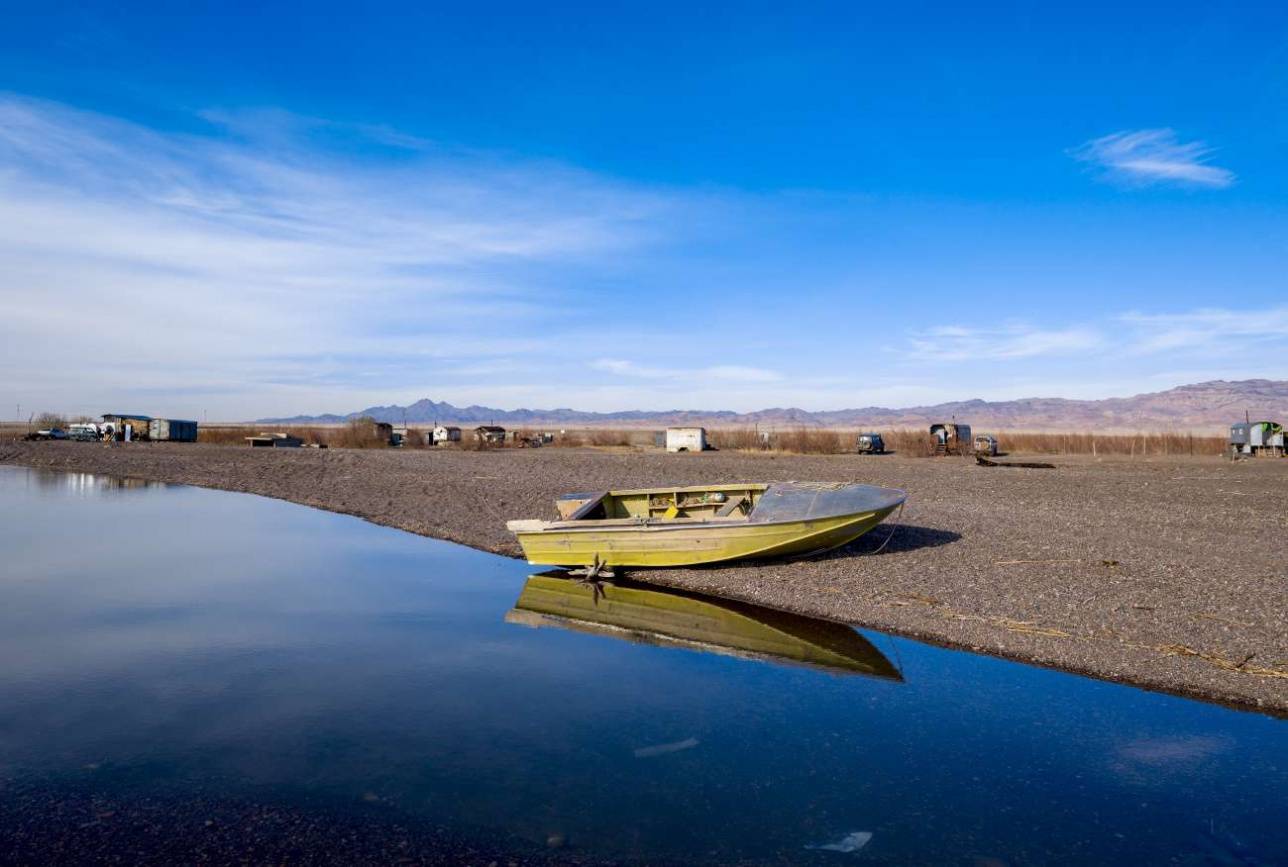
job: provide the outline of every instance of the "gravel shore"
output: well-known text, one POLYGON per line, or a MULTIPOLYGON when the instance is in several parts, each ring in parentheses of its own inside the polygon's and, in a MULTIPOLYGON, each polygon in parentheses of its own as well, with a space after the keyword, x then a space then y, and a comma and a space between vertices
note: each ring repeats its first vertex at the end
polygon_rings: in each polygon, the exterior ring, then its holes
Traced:
POLYGON ((982 468, 967 460, 845 455, 816 457, 718 452, 699 454, 549 448, 534 450, 283 450, 199 445, 43 443, 0 443, 0 463, 143 478, 259 494, 362 517, 374 522, 514 557, 520 553, 503 522, 514 517, 554 517, 553 497, 567 491, 673 484, 791 480, 858 481, 903 488, 911 497, 884 552, 871 554, 887 534, 883 527, 846 549, 811 561, 703 569, 635 572, 632 577, 907 635, 948 645, 1287 716, 1288 710, 1288 460, 1263 459, 1233 463, 1219 458, 1053 459, 1056 470, 982 468))

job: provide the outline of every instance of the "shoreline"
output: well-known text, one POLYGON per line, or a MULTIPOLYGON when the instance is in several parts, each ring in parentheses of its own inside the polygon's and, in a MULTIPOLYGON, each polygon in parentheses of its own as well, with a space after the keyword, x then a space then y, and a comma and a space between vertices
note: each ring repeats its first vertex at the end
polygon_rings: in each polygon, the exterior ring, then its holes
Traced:
POLYGON ((631 570, 637 580, 730 598, 999 657, 1279 716, 1288 715, 1288 519, 1281 493, 1288 489, 1288 461, 1267 459, 1232 463, 1215 458, 1090 459, 1056 456, 1056 470, 985 469, 963 459, 795 455, 725 452, 694 454, 557 448, 476 452, 453 450, 282 450, 210 445, 46 443, 0 443, 0 463, 53 470, 123 476, 270 496, 510 557, 520 554, 504 520, 552 515, 554 496, 570 490, 749 481, 865 481, 909 490, 909 503, 882 554, 870 554, 886 535, 880 528, 847 548, 809 561, 679 570, 631 570))

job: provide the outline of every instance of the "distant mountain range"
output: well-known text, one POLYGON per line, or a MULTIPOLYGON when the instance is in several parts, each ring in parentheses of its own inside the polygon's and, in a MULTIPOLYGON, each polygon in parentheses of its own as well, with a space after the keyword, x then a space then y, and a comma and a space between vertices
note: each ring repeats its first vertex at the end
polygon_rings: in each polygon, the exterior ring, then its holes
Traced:
POLYGON ((1105 431, 1218 431, 1248 414, 1254 419, 1288 421, 1288 381, 1257 379, 1237 381, 1210 381, 1132 397, 1095 400, 1072 400, 1060 398, 1029 398, 1006 401, 969 400, 899 409, 876 407, 812 412, 797 408, 774 408, 746 413, 696 410, 587 412, 564 408, 505 410, 474 405, 465 407, 424 399, 406 406, 375 406, 345 415, 329 414, 258 420, 267 424, 334 424, 365 416, 386 422, 424 425, 435 422, 467 425, 492 424, 519 426, 649 426, 702 425, 719 427, 758 426, 762 428, 819 427, 915 427, 952 419, 971 424, 975 429, 1105 431))

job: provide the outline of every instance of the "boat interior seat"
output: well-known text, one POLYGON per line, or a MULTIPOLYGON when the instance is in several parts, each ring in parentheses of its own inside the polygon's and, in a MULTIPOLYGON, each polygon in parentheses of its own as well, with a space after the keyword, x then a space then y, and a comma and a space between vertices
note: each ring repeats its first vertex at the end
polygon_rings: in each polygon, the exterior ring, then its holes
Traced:
POLYGON ((603 519, 607 517, 605 505, 605 500, 608 495, 608 491, 600 492, 569 515, 565 520, 603 519))
POLYGON ((749 498, 745 495, 731 499, 715 513, 717 517, 728 517, 732 516, 741 508, 750 506, 749 498))

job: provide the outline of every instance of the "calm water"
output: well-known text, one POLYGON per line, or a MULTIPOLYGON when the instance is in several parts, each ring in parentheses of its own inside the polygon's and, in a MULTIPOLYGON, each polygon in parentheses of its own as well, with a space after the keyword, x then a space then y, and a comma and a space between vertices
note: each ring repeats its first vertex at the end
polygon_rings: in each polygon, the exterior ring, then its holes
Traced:
MULTIPOLYGON (((515 610, 530 570, 521 563, 273 500, 183 487, 129 485, 100 477, 0 468, 0 788, 33 782, 108 796, 157 792, 230 799, 457 831, 543 853, 550 838, 584 859, 841 863, 1098 863, 1266 864, 1288 862, 1288 728, 1282 721, 864 632, 868 642, 738 609, 720 654, 688 644, 651 644, 630 633, 515 610), (830 668, 739 656, 736 643, 791 632, 787 650, 827 654, 830 668)), ((659 628, 717 630, 705 602, 684 598, 659 606, 659 628)), ((646 593, 633 614, 648 617, 656 601, 646 593)), ((0 828, 1 848, 15 829, 0 828)))

